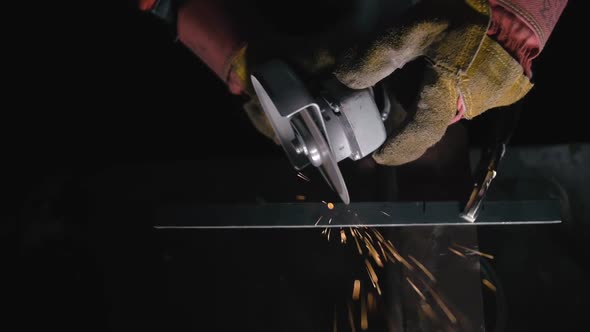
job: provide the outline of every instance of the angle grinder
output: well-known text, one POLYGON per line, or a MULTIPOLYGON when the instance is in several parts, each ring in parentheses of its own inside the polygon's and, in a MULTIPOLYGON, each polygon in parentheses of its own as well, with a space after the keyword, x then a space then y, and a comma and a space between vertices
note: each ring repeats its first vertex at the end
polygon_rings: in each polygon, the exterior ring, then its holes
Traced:
POLYGON ((383 83, 361 90, 349 89, 332 76, 323 80, 311 90, 284 61, 272 60, 254 69, 250 79, 262 107, 274 130, 275 134, 294 168, 300 171, 311 164, 318 169, 333 190, 337 192, 344 203, 349 204, 350 198, 345 181, 337 163, 348 158, 356 161, 370 154, 382 145, 387 136, 384 123, 391 111, 392 102, 383 83))

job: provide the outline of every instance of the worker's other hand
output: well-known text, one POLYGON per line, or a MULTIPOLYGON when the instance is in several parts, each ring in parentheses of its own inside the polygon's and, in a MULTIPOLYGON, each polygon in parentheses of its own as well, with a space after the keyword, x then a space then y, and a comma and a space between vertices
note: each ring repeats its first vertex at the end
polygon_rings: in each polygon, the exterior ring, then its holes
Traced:
POLYGON ((412 161, 423 155, 426 150, 441 139, 448 125, 462 118, 471 119, 492 108, 511 104, 522 98, 532 87, 530 80, 530 62, 542 49, 567 1, 554 1, 553 6, 542 5, 540 1, 516 0, 424 0, 413 8, 404 18, 364 45, 359 45, 349 51, 339 63, 335 73, 340 81, 351 88, 362 89, 373 85, 420 56, 427 60, 419 90, 409 107, 410 118, 401 128, 397 128, 382 147, 372 155, 379 164, 398 165, 412 161))

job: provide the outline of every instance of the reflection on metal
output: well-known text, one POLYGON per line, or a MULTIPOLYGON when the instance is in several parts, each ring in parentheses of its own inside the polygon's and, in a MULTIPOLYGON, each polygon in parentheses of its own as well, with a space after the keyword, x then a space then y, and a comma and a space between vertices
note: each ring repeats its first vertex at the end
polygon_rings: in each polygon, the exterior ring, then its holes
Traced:
POLYGON ((333 210, 328 209, 324 203, 290 203, 259 205, 214 205, 185 207, 187 206, 173 206, 157 211, 154 227, 158 229, 212 229, 235 228, 325 228, 359 226, 376 227, 433 226, 505 225, 526 224, 549 224, 561 222, 560 205, 557 200, 538 200, 534 201, 487 201, 482 205, 476 222, 468 222, 458 215, 462 205, 458 202, 395 202, 336 204, 333 210))

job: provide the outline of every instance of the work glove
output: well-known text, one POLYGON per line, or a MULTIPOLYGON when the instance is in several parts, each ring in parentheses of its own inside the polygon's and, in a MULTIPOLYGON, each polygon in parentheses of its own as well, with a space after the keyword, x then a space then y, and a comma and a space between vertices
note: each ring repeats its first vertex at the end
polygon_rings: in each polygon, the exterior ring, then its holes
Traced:
MULTIPOLYGON (((471 119, 493 108, 512 104, 524 97, 531 89, 531 61, 540 53, 565 6, 566 1, 488 0, 424 0, 415 6, 405 15, 365 43, 357 45, 336 59, 334 74, 345 85, 354 89, 362 89, 372 86, 418 58, 427 59, 421 74, 421 83, 414 99, 407 107, 408 118, 391 132, 386 142, 373 155, 375 162, 385 165, 400 165, 417 159, 442 138, 448 126, 462 118, 471 119)), ((255 97, 244 108, 258 130, 270 138, 274 138, 274 134, 255 97)), ((314 58, 311 63, 318 63, 314 58)))
MULTIPOLYGON (((263 112, 251 86, 249 72, 253 66, 274 58, 286 59, 302 75, 318 73, 329 68, 342 83, 353 89, 370 87, 416 59, 425 59, 427 63, 419 74, 421 81, 416 97, 404 105, 409 115, 391 132, 385 144, 372 155, 379 164, 398 165, 415 160, 442 138, 448 125, 462 118, 471 119, 492 108, 512 104, 526 95, 531 88, 531 61, 540 53, 566 4, 564 0, 422 0, 376 33, 365 38, 366 42, 341 50, 330 46, 333 40, 348 38, 346 34, 324 38, 326 45, 315 45, 307 40, 296 42, 275 36, 270 38, 251 38, 243 36, 245 25, 239 26, 218 3, 195 0, 189 2, 179 11, 179 39, 196 53, 228 86, 233 93, 249 95, 250 99, 244 107, 249 117, 259 131, 277 142, 271 126, 263 112)), ((268 33, 273 28, 261 28, 256 35, 268 33)))
POLYGON ((388 165, 400 165, 417 159, 442 138, 448 125, 461 118, 471 119, 492 108, 509 105, 517 101, 527 94, 532 87, 530 80, 530 60, 539 53, 566 2, 561 2, 556 16, 553 12, 551 19, 543 21, 541 15, 532 15, 523 9, 540 9, 541 1, 523 1, 451 0, 446 1, 435 0, 422 2, 413 8, 403 21, 397 22, 367 44, 354 47, 342 58, 334 73, 339 80, 350 88, 362 89, 373 85, 415 59, 423 57, 427 60, 417 97, 409 106, 409 120, 391 134, 381 148, 374 152, 373 157, 377 163, 388 165), (544 27, 527 34, 528 27, 544 27), (540 33, 543 38, 535 39, 540 33))

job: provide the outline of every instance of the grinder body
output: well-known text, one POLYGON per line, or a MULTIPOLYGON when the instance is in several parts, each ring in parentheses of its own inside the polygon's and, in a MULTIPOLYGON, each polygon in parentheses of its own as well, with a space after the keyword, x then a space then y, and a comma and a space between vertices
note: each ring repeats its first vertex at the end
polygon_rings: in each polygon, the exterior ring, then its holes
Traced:
POLYGON ((295 169, 300 170, 311 164, 318 168, 328 183, 340 196, 345 203, 350 203, 348 191, 337 163, 347 158, 358 160, 368 155, 382 145, 386 138, 386 132, 383 122, 389 111, 389 103, 384 103, 381 110, 376 104, 374 87, 358 90, 350 89, 343 85, 334 77, 329 77, 316 86, 318 91, 310 91, 291 68, 284 61, 272 60, 256 68, 251 76, 252 84, 262 107, 271 124, 280 143, 295 169))

